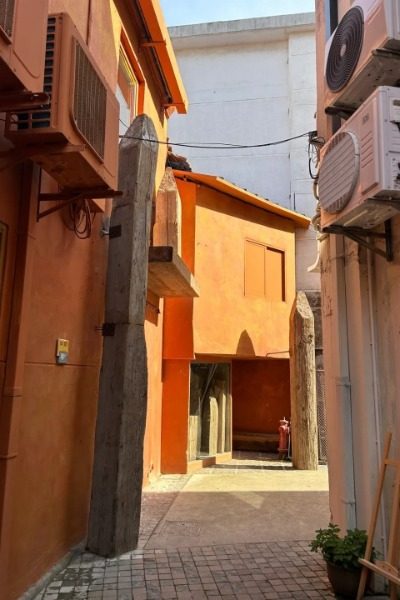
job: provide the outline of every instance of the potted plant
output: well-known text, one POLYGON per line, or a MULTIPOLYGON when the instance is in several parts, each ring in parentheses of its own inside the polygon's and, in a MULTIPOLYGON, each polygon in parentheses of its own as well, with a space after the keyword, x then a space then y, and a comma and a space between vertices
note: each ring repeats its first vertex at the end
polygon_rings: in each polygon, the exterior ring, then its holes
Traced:
MULTIPOLYGON (((358 559, 364 557, 367 540, 367 534, 365 530, 354 529, 348 530, 344 537, 340 537, 340 527, 330 522, 328 528, 317 530, 315 538, 310 544, 310 547, 313 552, 321 551, 322 555, 326 562, 328 578, 335 593, 348 598, 355 598, 357 593, 361 572, 361 566, 358 559)), ((374 551, 371 556, 374 557, 374 551)))

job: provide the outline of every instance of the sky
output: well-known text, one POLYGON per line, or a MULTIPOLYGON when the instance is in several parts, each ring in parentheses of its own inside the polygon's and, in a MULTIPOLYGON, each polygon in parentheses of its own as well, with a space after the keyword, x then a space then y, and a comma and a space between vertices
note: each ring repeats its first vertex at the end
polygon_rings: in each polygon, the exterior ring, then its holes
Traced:
POLYGON ((168 26, 173 26, 205 22, 230 20, 286 14, 305 12, 310 12, 314 10, 315 0, 160 0, 166 22, 168 26))

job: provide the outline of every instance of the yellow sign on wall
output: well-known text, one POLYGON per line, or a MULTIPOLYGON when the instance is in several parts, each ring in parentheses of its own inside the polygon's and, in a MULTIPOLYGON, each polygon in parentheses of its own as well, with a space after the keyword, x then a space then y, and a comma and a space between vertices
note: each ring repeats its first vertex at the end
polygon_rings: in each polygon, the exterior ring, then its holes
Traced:
POLYGON ((56 344, 56 358, 57 364, 65 364, 68 362, 69 348, 69 340, 60 338, 58 338, 56 344))

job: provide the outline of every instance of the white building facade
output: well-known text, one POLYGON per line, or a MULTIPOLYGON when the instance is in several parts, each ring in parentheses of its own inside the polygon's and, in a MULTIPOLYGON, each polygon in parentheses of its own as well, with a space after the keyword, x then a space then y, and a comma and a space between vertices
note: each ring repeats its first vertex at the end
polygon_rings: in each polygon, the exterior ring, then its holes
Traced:
MULTIPOLYGON (((188 115, 170 119, 170 142, 208 143, 215 142, 243 145, 260 145, 296 136, 316 129, 315 24, 314 13, 301 14, 190 25, 170 28, 170 33, 189 98, 190 107, 188 115)), ((313 196, 308 164, 308 139, 304 137, 281 145, 219 150, 174 147, 174 151, 186 155, 194 171, 221 176, 254 193, 311 217, 315 211, 315 200, 313 196)), ((314 230, 297 234, 297 288, 311 291, 319 289, 319 273, 309 273, 307 268, 315 262, 317 253, 314 230)))

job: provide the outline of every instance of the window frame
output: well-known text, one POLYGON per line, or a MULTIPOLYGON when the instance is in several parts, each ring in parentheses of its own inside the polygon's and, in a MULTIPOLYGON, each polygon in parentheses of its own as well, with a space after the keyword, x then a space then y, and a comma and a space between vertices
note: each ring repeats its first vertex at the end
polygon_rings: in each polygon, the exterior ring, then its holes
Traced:
POLYGON ((287 303, 287 267, 286 248, 251 238, 245 238, 244 243, 244 270, 243 274, 244 278, 243 285, 244 293, 244 297, 250 299, 263 299, 268 302, 275 303, 287 303), (264 295, 254 295, 246 293, 246 245, 249 243, 262 247, 264 250, 264 295), (282 300, 272 300, 268 298, 267 291, 267 273, 266 252, 268 251, 279 252, 282 256, 283 261, 282 266, 282 300))

